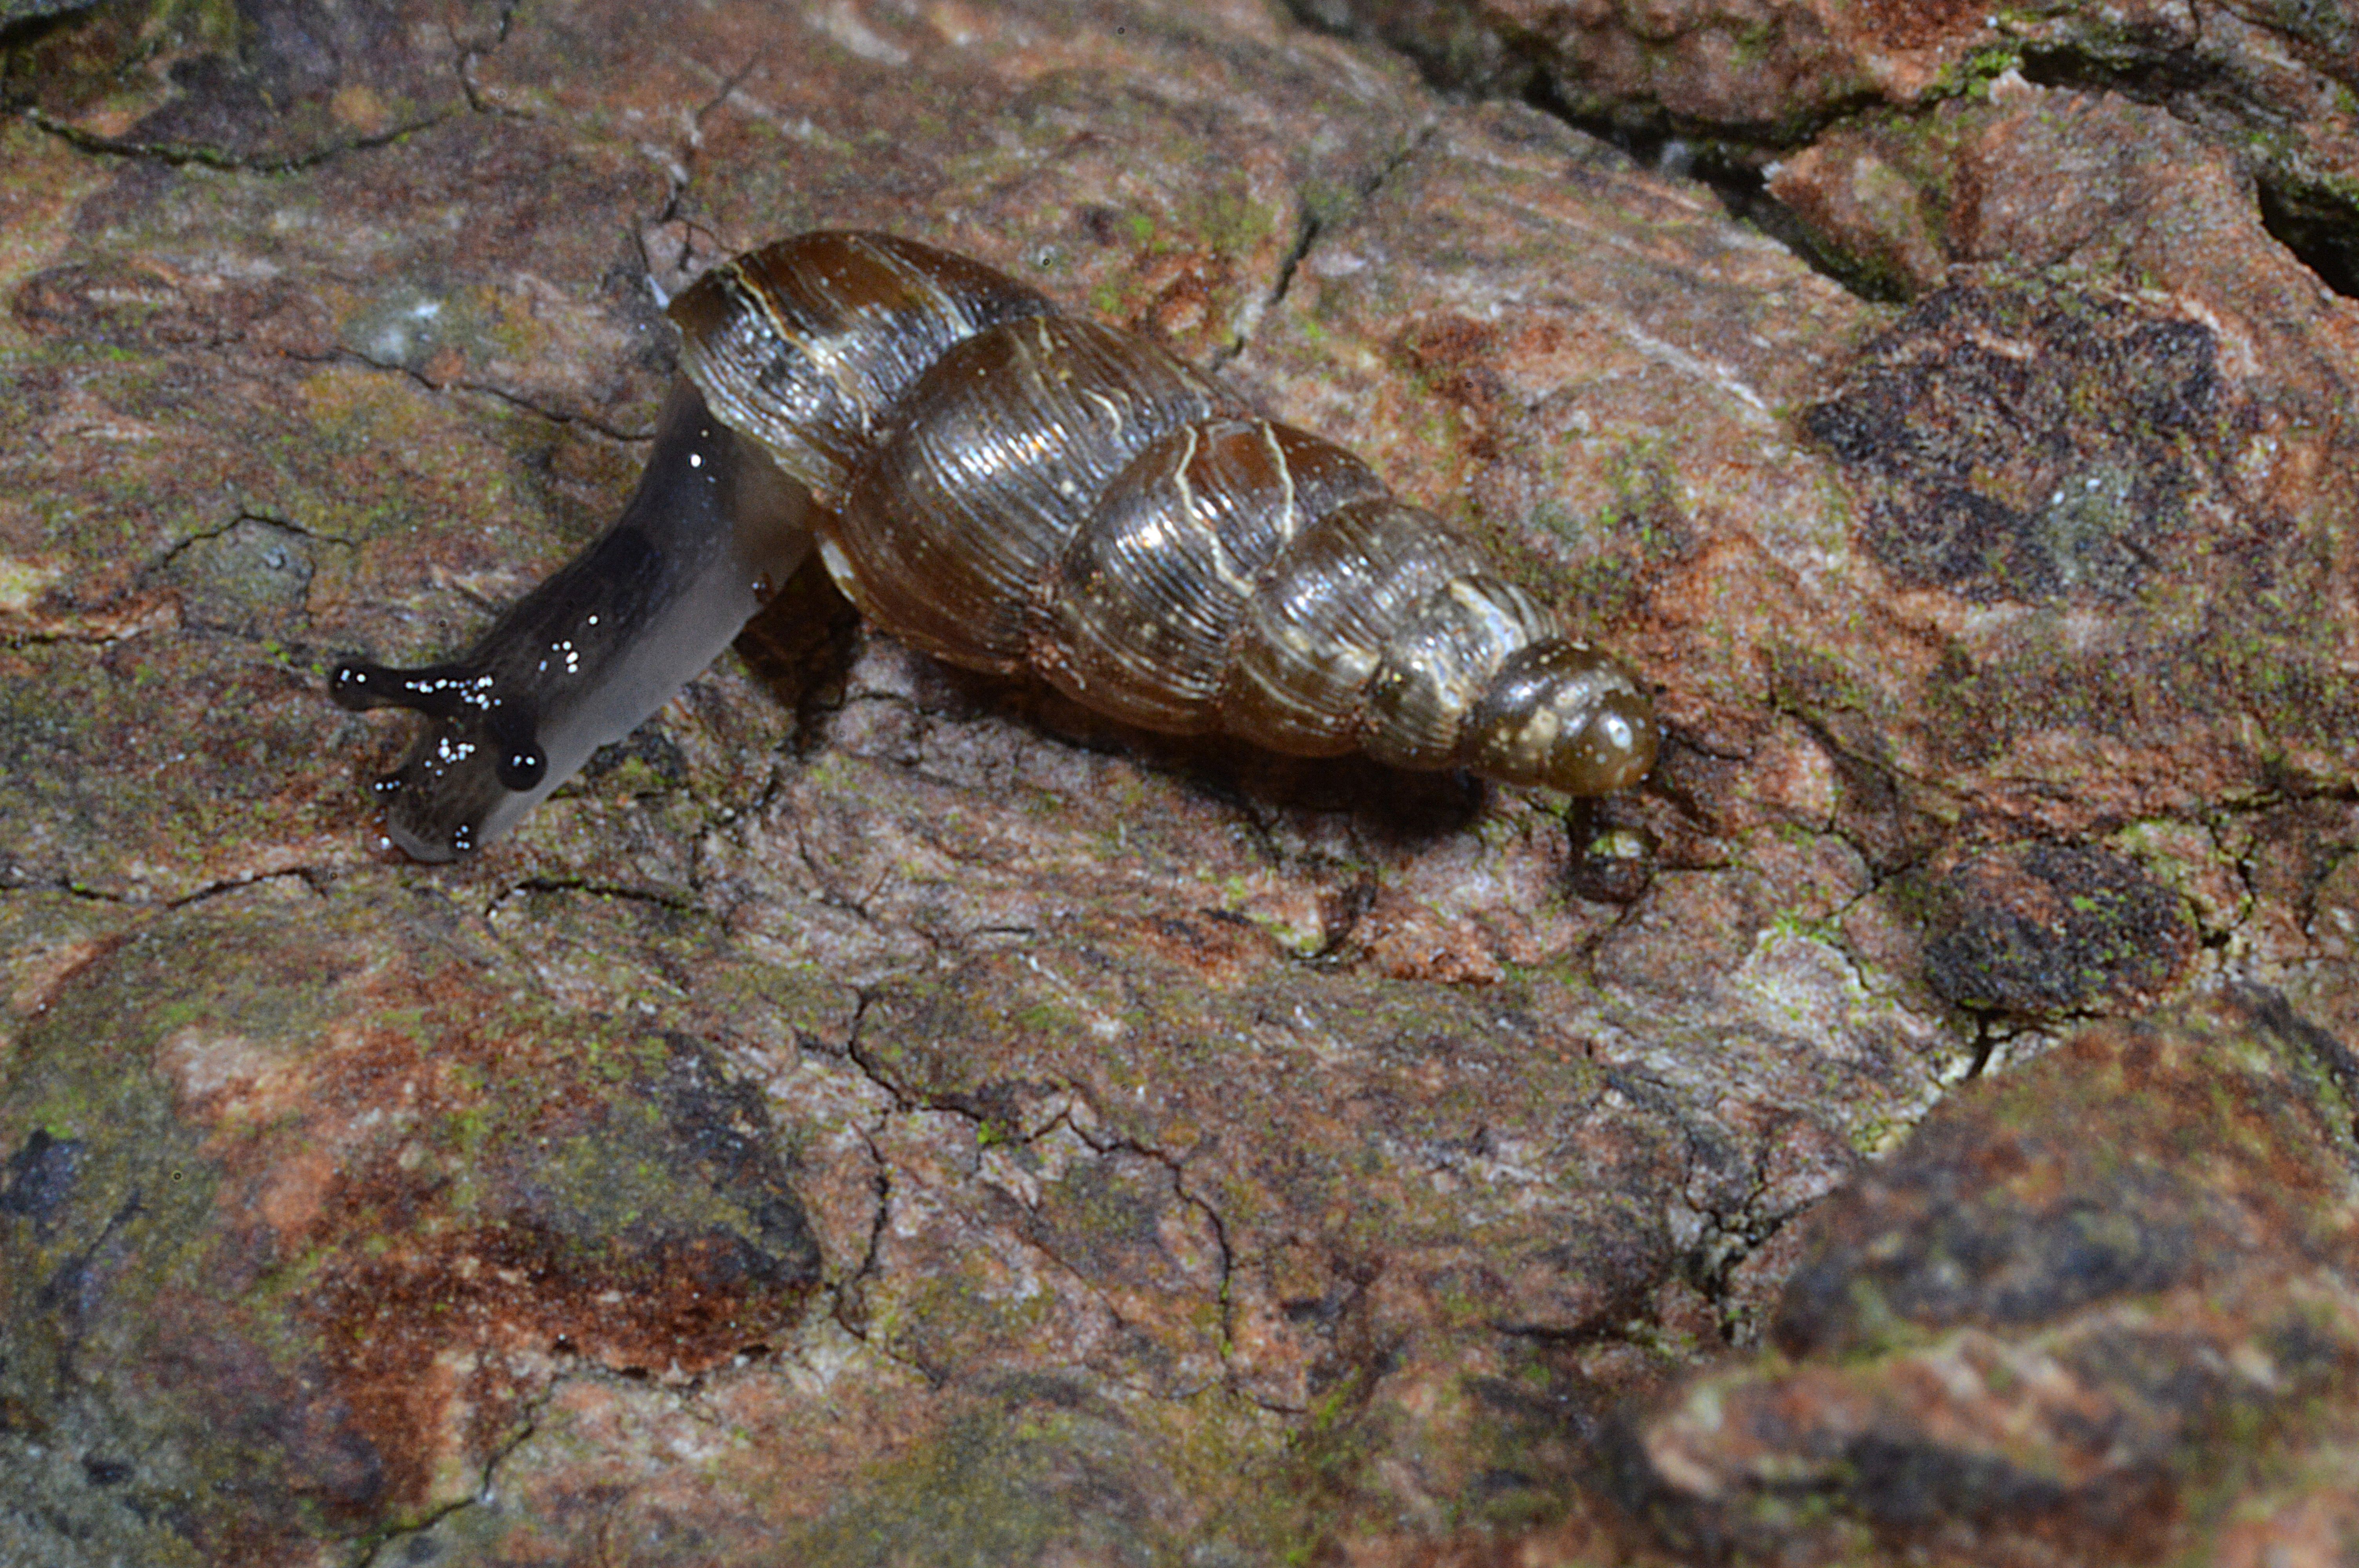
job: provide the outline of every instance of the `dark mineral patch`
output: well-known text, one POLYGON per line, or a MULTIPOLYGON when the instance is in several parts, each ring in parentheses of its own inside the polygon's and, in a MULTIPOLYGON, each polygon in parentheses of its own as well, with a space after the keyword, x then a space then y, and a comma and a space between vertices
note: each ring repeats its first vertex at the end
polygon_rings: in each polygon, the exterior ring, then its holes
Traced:
POLYGON ((2034 842, 1978 854, 1951 871, 1935 903, 1934 935, 1926 947, 1927 980, 1939 994, 1958 1005, 2023 1013, 2071 1009, 2102 998, 2150 995, 2170 980, 2192 953, 2196 933, 2178 896, 2147 878, 2135 863, 2110 852, 2077 846, 2034 842))
POLYGON ((795 1191, 769 1108, 758 1088, 728 1076, 709 1048, 685 1035, 667 1035, 669 1053, 653 1089, 683 1162, 744 1217, 728 1234, 746 1278, 766 1286, 795 1291, 817 1282, 821 1265, 819 1248, 795 1191))
POLYGON ((47 1231, 72 1191, 83 1146, 82 1140, 53 1138, 46 1129, 35 1129, 8 1162, 6 1184, 0 1186, 0 1214, 28 1218, 39 1231, 47 1231))
POLYGON ((2201 507, 2224 487, 2220 471, 2230 413, 2211 329, 2115 297, 2046 286, 1946 287, 1930 295, 1871 344, 1841 393, 1808 412, 1805 426, 1848 470, 1864 501, 1862 528, 1873 553, 1904 583, 1946 589, 1975 600, 2131 600, 2169 560, 2201 507))
POLYGON ((2006 1174, 2024 1175, 2039 1161, 2056 1156, 1994 1140, 1984 1126, 1941 1119, 1924 1130, 1905 1160, 1875 1181, 1877 1224, 1853 1223, 1790 1278, 1769 1335, 1779 1349, 1797 1357, 1877 1342, 1908 1324, 1934 1325, 1976 1321, 1997 1325, 2039 1322, 2112 1296, 2164 1289, 2185 1281, 2221 1238, 2174 1173, 2133 1166, 2103 1190, 2059 1190, 2032 1206, 2006 1174))
POLYGON ((130 1464, 92 1454, 84 1455, 82 1465, 85 1476, 92 1486, 103 1487, 119 1486, 132 1476, 135 1469, 130 1464))

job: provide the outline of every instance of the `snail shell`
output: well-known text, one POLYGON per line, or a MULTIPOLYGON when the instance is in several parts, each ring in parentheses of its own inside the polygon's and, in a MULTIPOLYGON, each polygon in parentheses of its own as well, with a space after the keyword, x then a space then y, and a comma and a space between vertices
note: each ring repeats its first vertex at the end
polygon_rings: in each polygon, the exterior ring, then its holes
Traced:
POLYGON ((346 706, 411 706, 435 721, 401 767, 378 785, 395 841, 420 859, 449 859, 504 828, 603 740, 626 731, 723 645, 811 540, 846 596, 887 632, 946 661, 988 672, 1031 670, 1092 709, 1156 731, 1226 734, 1278 752, 1320 757, 1358 751, 1403 769, 1466 767, 1488 778, 1593 795, 1634 785, 1652 766, 1658 735, 1649 700, 1618 664, 1567 636, 1549 609, 1495 574, 1473 545, 1434 514, 1398 501, 1356 457, 1319 437, 1259 416, 1216 383, 1145 337, 1056 313, 1049 299, 980 264, 890 235, 815 232, 746 254, 708 272, 670 305, 691 390, 676 392, 645 481, 614 531, 505 617, 464 660, 419 672, 346 665, 333 688, 346 706), (627 700, 598 697, 611 676, 553 672, 545 650, 568 641, 634 676, 627 700), (703 567, 690 570, 668 560, 675 524, 703 567), (636 657, 636 640, 665 644, 665 658, 636 657))

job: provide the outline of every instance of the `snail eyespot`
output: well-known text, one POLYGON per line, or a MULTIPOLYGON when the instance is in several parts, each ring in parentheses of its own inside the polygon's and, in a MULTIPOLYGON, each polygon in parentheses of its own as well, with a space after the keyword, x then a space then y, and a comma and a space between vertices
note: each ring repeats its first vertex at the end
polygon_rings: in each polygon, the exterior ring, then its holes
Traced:
POLYGON ((504 752, 496 766, 498 780, 504 787, 514 793, 525 793, 538 784, 546 773, 546 759, 538 749, 526 748, 504 752))

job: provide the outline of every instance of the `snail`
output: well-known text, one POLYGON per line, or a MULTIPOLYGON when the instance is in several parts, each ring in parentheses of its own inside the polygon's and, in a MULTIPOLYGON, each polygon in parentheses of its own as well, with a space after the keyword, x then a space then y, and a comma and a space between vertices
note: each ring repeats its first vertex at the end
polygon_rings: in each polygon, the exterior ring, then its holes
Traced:
POLYGON ((814 545, 838 587, 882 629, 940 659, 981 671, 1032 672, 1091 708, 1148 730, 1224 734, 1280 752, 1323 757, 1358 751, 1405 770, 1462 767, 1495 781, 1593 796, 1633 786, 1650 770, 1658 738, 1648 697, 1613 659, 1567 637, 1549 609, 1494 573, 1473 545, 1434 514, 1400 502, 1356 457, 1321 438, 1260 416, 1216 383, 1147 338, 1060 313, 1046 297, 979 263, 889 234, 819 231, 748 253, 709 271, 670 302, 685 375, 670 394, 642 481, 612 529, 505 614, 460 661, 406 671, 354 661, 336 669, 330 691, 344 708, 409 708, 429 722, 397 770, 375 784, 392 840, 419 860, 452 860, 502 833, 605 741, 626 734, 723 648, 814 545))

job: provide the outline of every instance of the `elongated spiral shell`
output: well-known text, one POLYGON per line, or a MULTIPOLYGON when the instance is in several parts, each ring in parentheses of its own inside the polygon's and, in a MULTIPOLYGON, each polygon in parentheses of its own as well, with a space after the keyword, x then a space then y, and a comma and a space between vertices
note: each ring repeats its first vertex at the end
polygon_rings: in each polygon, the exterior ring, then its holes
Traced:
POLYGON ((973 262, 888 235, 819 232, 787 240, 711 271, 670 307, 683 334, 683 367, 723 421, 763 444, 784 472, 810 489, 821 557, 842 590, 883 628, 943 659, 984 671, 1033 670, 1087 707, 1158 731, 1225 733, 1284 753, 1331 755, 1359 750, 1401 768, 1463 766, 1501 781, 1594 795, 1631 786, 1650 768, 1657 744, 1651 706, 1627 674, 1607 657, 1567 638, 1550 611, 1495 574, 1470 543, 1434 514, 1397 500, 1357 458, 1319 437, 1257 416, 1218 384, 1145 337, 1055 313, 1041 296, 973 262))

